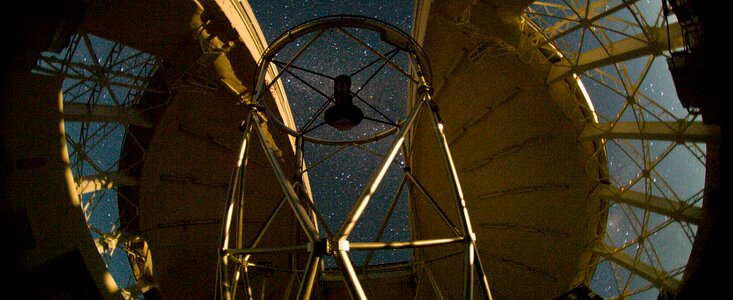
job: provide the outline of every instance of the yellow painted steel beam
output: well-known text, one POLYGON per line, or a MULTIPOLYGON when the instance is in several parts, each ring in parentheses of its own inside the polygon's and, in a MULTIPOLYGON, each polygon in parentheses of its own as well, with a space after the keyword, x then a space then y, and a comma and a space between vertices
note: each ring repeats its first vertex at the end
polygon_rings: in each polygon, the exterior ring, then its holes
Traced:
POLYGON ((701 223, 704 213, 702 208, 690 205, 681 201, 654 196, 630 190, 622 190, 609 184, 601 184, 594 189, 591 196, 608 201, 612 201, 631 205, 676 219, 677 220, 697 224, 701 223))
POLYGON ((684 46, 682 37, 681 28, 678 23, 671 23, 669 26, 669 41, 667 38, 667 28, 663 27, 655 27, 646 29, 646 33, 632 37, 628 37, 578 54, 577 63, 566 60, 562 60, 552 65, 548 75, 547 82, 550 83, 564 78, 573 74, 579 74, 600 67, 622 62, 647 55, 660 55, 669 49, 677 49, 684 46))
POLYGON ((111 173, 85 176, 76 179, 77 193, 82 194, 98 191, 104 189, 110 189, 114 187, 125 186, 133 186, 138 184, 137 179, 121 172, 109 172, 111 173))
POLYGON ((643 123, 629 122, 619 122, 615 123, 589 123, 584 127, 579 136, 579 140, 583 141, 597 139, 634 139, 674 141, 682 143, 687 142, 699 142, 704 143, 716 141, 720 139, 720 127, 716 125, 704 124, 700 122, 647 122, 643 123))
POLYGON ((602 256, 608 260, 617 264, 625 268, 655 285, 674 294, 681 287, 681 281, 675 278, 668 273, 662 270, 656 270, 653 266, 639 260, 621 250, 605 244, 598 244, 593 249, 594 252, 602 256))

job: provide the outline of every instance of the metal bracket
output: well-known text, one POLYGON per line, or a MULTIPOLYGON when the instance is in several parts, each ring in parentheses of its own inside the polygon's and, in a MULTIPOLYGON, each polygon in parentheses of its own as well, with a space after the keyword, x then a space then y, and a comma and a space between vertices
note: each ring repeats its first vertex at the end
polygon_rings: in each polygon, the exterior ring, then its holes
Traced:
POLYGON ((321 257, 325 255, 333 255, 334 251, 350 251, 350 245, 349 241, 345 240, 341 241, 333 241, 325 239, 321 239, 312 242, 308 244, 308 252, 312 252, 316 256, 321 257))

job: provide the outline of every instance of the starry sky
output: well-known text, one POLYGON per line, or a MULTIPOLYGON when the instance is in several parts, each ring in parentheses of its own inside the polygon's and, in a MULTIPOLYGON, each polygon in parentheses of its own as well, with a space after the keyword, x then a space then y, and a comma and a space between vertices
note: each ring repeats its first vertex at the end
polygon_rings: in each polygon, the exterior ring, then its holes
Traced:
MULTIPOLYGON (((623 63, 627 84, 639 86, 638 94, 634 95, 648 111, 628 109, 618 119, 616 114, 627 104, 628 86, 602 86, 593 70, 581 76, 602 122, 643 120, 656 121, 660 115, 663 122, 687 118, 687 112, 680 106, 664 57, 643 57, 623 63), (650 69, 644 69, 648 59, 652 61, 650 69)), ((275 1, 255 0, 250 2, 268 42, 272 42, 278 35, 294 25, 316 17, 337 14, 356 14, 377 18, 410 33, 412 1, 275 1)), ((332 228, 337 227, 356 197, 378 161, 365 150, 351 148, 337 154, 334 159, 320 164, 309 172, 315 200, 323 199, 319 206, 332 228)), ((626 205, 616 204, 609 208, 608 232, 604 242, 614 246, 622 246, 634 240, 642 231, 658 226, 664 228, 650 237, 662 259, 660 268, 669 269, 685 265, 691 249, 691 243, 686 240, 697 228, 693 225, 670 222, 669 218, 626 205), (643 215, 644 225, 633 221, 643 215)), ((633 185, 632 189, 642 192, 649 188, 654 195, 664 196, 657 178, 673 186, 680 199, 689 199, 704 187, 704 168, 685 147, 677 147, 658 164, 656 176, 649 181, 633 185)), ((638 159, 627 155, 644 148, 651 160, 669 147, 676 147, 669 142, 612 141, 607 144, 609 165, 614 184, 624 186, 641 172, 638 159)), ((296 62, 318 72, 336 75, 344 68, 357 68, 370 60, 362 48, 342 44, 344 39, 335 38, 327 41, 341 54, 324 58, 316 54, 296 62)), ((367 86, 363 93, 390 118, 404 114, 404 107, 390 100, 404 99, 406 82, 375 79, 373 86, 387 86, 370 94, 367 86)), ((311 118, 323 99, 313 99, 305 96, 309 89, 298 85, 299 79, 284 75, 284 82, 297 124, 311 118)), ((629 272, 605 260, 599 264, 592 285, 593 289, 606 297, 620 293, 618 281, 625 282, 629 272)), ((379 222, 367 213, 367 220, 356 232, 355 240, 370 240, 379 222)), ((321 146, 314 146, 306 151, 306 160, 311 164, 335 149, 321 146)), ((639 1, 638 6, 645 18, 652 20, 659 7, 657 2, 639 1)), ((407 238, 407 218, 394 221, 394 234, 384 238, 401 239, 407 238)), ((328 80, 305 74, 297 74, 302 79, 312 80, 313 85, 324 91, 330 91, 328 80)), ((382 256, 384 262, 409 259, 409 253, 393 255, 382 256)), ((637 299, 656 299, 655 288, 631 297, 637 299)), ((393 190, 399 179, 398 174, 386 179, 384 190, 393 190)), ((649 284, 645 280, 636 277, 629 282, 632 290, 649 284)), ((386 207, 390 195, 381 195, 375 206, 378 210, 386 207)), ((329 128, 325 125, 312 132, 319 137, 334 138, 333 134, 319 130, 329 128)), ((640 250, 637 244, 623 250, 628 254, 634 255, 640 250)), ((382 152, 389 143, 376 143, 371 149, 382 152)), ((614 66, 599 68, 612 74, 618 71, 614 66)), ((364 134, 364 128, 353 129, 355 135, 364 134)), ((570 39, 580 37, 580 32, 568 34, 570 39)), ((642 254, 641 259, 646 263, 654 263, 642 254)), ((292 55, 297 49, 286 49, 285 53, 292 55)), ((385 72, 384 78, 400 78, 385 72)), ((302 46, 308 40, 302 40, 297 45, 302 46)), ((570 41, 569 45, 577 45, 577 41, 570 41)), ((354 262, 361 263, 357 254, 354 262)), ((385 53, 389 49, 379 49, 385 53)))
MULTIPOLYGON (((626 122, 671 122, 699 120, 681 106, 664 56, 643 56, 619 63, 604 66, 579 74, 594 106, 601 123, 626 122)), ((690 143, 679 144, 667 141, 609 139, 606 144, 610 180, 614 186, 664 198, 677 199, 690 205, 700 206, 705 177, 705 162, 697 157, 704 157, 705 145, 690 143), (649 174, 637 181, 640 174, 649 174)), ((626 254, 638 258, 640 262, 673 274, 678 280, 690 254, 697 227, 693 224, 675 221, 668 217, 625 204, 610 202, 608 210, 608 221, 603 242, 608 245, 619 248, 626 254)), ((594 34, 579 29, 569 32, 556 31, 548 34, 566 34, 557 44, 559 49, 570 56, 574 56, 582 41, 584 46, 590 48, 601 47, 594 37, 606 33, 611 42, 624 38, 620 33, 629 32, 633 35, 641 33, 640 29, 625 22, 646 24, 650 27, 663 27, 664 18, 660 17, 661 1, 636 1, 631 8, 621 10, 611 18, 594 21, 594 34), (636 11, 633 17, 630 10, 636 11)), ((602 259, 597 267, 590 287, 602 297, 614 297, 625 292, 629 299, 657 299, 658 289, 649 288, 650 282, 613 263, 602 259)), ((584 17, 571 9, 564 10, 559 9, 539 18, 547 29, 560 22, 584 17)), ((533 8, 543 11, 542 4, 535 4, 533 8)), ((612 8, 607 5, 600 10, 612 8)), ((672 15, 670 22, 676 22, 672 15)))
MULTIPOLYGON (((390 66, 385 66, 378 56, 340 32, 331 31, 323 33, 292 65, 311 71, 292 70, 292 74, 286 73, 282 78, 298 130, 309 130, 308 135, 319 138, 335 140, 352 140, 370 136, 393 127, 394 123, 404 120, 408 81, 390 66), (359 96, 352 102, 363 111, 366 119, 351 131, 340 132, 323 123, 323 113, 319 113, 319 108, 329 100, 325 97, 333 94, 333 78, 339 75, 350 75, 352 82, 351 90, 359 96)), ((344 147, 305 143, 305 156, 313 197, 329 228, 335 232, 350 210, 370 177, 377 167, 393 139, 389 137, 382 140, 357 147, 351 146, 344 147)), ((338 14, 359 15, 379 19, 409 33, 411 25, 412 1, 249 1, 268 42, 272 43, 279 35, 294 26, 314 18, 338 14)), ((402 161, 401 156, 396 158, 383 182, 351 237, 350 241, 371 241, 375 239, 400 182, 402 161)), ((395 211, 386 228, 382 240, 409 240, 407 208, 407 194, 403 193, 398 200, 395 211)), ((408 59, 404 53, 392 51, 393 47, 383 43, 376 34, 365 30, 347 29, 375 49, 389 57, 398 65, 406 69, 408 59)), ((394 251, 379 251, 371 258, 370 265, 409 260, 409 250, 394 251)), ((297 40, 279 52, 275 59, 285 65, 316 33, 312 33, 297 40)), ((355 264, 364 264, 365 252, 353 252, 351 257, 355 264)), ((335 266, 330 258, 326 260, 327 266, 335 266)))
MULTIPOLYGON (((130 105, 136 99, 134 90, 117 85, 105 86, 84 78, 94 78, 96 68, 104 68, 111 72, 123 72, 132 76, 127 77, 104 74, 113 82, 119 84, 142 85, 142 78, 146 78, 154 69, 148 62, 154 59, 151 55, 145 54, 124 45, 91 35, 75 35, 73 43, 79 43, 78 47, 69 47, 59 54, 51 52, 45 53, 41 56, 62 61, 68 56, 76 65, 65 71, 76 76, 65 78, 62 85, 65 102, 85 104, 114 105, 130 105), (84 40, 88 41, 91 48, 87 47, 84 40)), ((120 170, 118 164, 124 139, 127 134, 124 124, 113 122, 80 122, 66 121, 65 126, 67 145, 72 172, 75 178, 120 170)), ((118 201, 125 201, 112 189, 101 189, 97 192, 83 194, 80 198, 86 218, 90 226, 91 237, 98 241, 103 241, 103 234, 113 233, 120 229, 120 212, 118 208, 118 201)), ((116 248, 101 255, 119 286, 126 289, 136 283, 132 276, 126 253, 122 249, 116 248)), ((40 60, 36 71, 43 72, 58 70, 58 64, 40 60)))
MULTIPOLYGON (((305 70, 294 70, 282 77, 298 129, 310 128, 309 135, 327 139, 358 139, 389 128, 404 118, 407 80, 389 66, 382 67, 381 62, 371 64, 377 57, 342 34, 327 31, 293 64, 305 70), (342 74, 352 75, 352 88, 360 97, 353 102, 370 118, 349 132, 338 132, 322 124, 323 116, 317 111, 327 100, 320 92, 329 96, 333 93, 332 77, 342 74)), ((325 224, 335 231, 350 209, 393 139, 388 138, 362 147, 344 147, 307 144, 305 157, 313 193, 319 210, 326 220, 325 224)), ((412 20, 412 1, 281 1, 255 0, 249 1, 268 42, 273 42, 278 35, 297 24, 318 17, 337 14, 355 14, 379 19, 409 33, 412 20)), ((658 247, 665 270, 685 265, 692 245, 684 240, 693 235, 696 227, 685 224, 669 222, 669 218, 626 205, 615 205, 610 208, 606 244, 621 246, 634 239, 640 228, 666 227, 648 239, 658 247), (643 225, 629 221, 629 213, 645 216, 643 225)), ((96 165, 84 161, 75 165, 75 176, 92 175, 101 170, 114 171, 125 134, 124 127, 114 124, 66 122, 71 161, 82 161, 73 150, 76 144, 88 146, 87 154, 96 165)), ((679 199, 695 199, 704 186, 705 167, 688 148, 678 146, 656 166, 656 172, 650 182, 652 194, 663 196, 665 191, 655 187, 658 179, 674 187, 679 199)), ((665 121, 688 118, 687 112, 680 106, 664 57, 653 58, 650 69, 638 81, 640 100, 652 99, 663 108, 665 121)), ((400 156, 393 163, 384 181, 350 240, 355 241, 369 241, 373 240, 398 187, 403 163, 400 156)), ((638 161, 624 153, 646 148, 652 158, 670 148, 671 142, 652 141, 642 145, 641 142, 613 141, 607 144, 609 168, 615 184, 623 185, 640 172, 638 161)), ((616 120, 616 114, 626 102, 622 87, 604 86, 589 72, 581 76, 602 122, 616 120)), ((119 226, 116 193, 104 190, 94 194, 85 194, 81 201, 96 205, 88 222, 100 231, 91 233, 97 239, 100 232, 112 232, 119 226)), ((116 89, 108 90, 68 80, 64 81, 65 101, 93 101, 103 104, 112 104, 112 98, 125 98, 128 91, 116 89)), ((396 210, 381 240, 408 240, 407 196, 404 192, 397 202, 396 210)), ((603 296, 618 295, 613 277, 624 277, 629 271, 616 268, 607 262, 599 264, 592 288, 603 296)), ((119 285, 126 286, 129 272, 124 253, 116 251, 114 256, 106 258, 119 285)), ((378 252, 369 264, 410 260, 409 250, 378 252)), ((356 30, 351 32, 379 51, 391 57, 391 47, 379 43, 378 37, 356 30)), ((284 63, 311 38, 313 33, 283 49, 275 59, 284 63)), ((99 65, 114 43, 92 37, 99 65)), ((653 106, 642 103, 651 110, 635 114, 630 110, 620 117, 620 121, 632 121, 639 117, 653 120, 651 113, 659 113, 653 106)), ((640 75, 646 58, 625 62, 632 78, 640 75)), ((74 55, 78 62, 92 65, 90 52, 81 47, 74 55)), ((392 61, 405 68, 408 60, 403 53, 396 52, 392 61)), ((364 264, 364 253, 353 252, 351 257, 356 264, 364 264)), ((641 299, 656 299, 652 290, 635 298, 641 299)), ((632 246, 623 251, 633 256, 639 246, 632 246)), ((641 191, 647 188, 643 183, 630 187, 641 191)), ((121 71, 129 72, 132 66, 123 65, 121 71)), ((631 284, 642 285, 643 281, 637 279, 631 284)), ((326 260, 327 266, 334 266, 333 260, 326 260)), ((704 154, 704 145, 699 145, 700 151, 704 154)))

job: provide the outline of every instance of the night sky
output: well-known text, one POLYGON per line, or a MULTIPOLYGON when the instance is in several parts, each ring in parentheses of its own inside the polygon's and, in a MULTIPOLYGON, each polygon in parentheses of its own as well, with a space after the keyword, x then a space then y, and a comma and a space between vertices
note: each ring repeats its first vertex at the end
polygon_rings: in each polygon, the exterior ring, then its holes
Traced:
MULTIPOLYGON (((643 57, 623 63, 622 69, 612 66, 598 68, 613 77, 623 78, 619 86, 603 85, 615 79, 601 78, 595 70, 580 74, 602 122, 649 120, 673 121, 690 117, 680 105, 664 57, 643 57), (635 108, 624 109, 628 95, 633 95, 646 110, 635 108), (632 93, 627 88, 638 85, 639 90, 632 93), (649 59, 651 68, 644 69, 649 59), (626 111, 618 117, 619 111, 626 111)), ((669 183, 679 199, 688 200, 704 187, 704 167, 688 149, 697 147, 704 153, 704 145, 687 145, 677 146, 669 142, 610 140, 607 145, 609 165, 614 185, 624 187, 642 171, 637 166, 671 148, 671 152, 660 160, 653 177, 648 183, 642 181, 629 187, 640 192, 650 189, 652 194, 669 197, 669 193, 659 186, 669 183), (646 159, 628 155, 639 151, 646 152, 646 159)), ((268 42, 272 42, 280 33, 301 22, 321 16, 337 14, 356 14, 377 18, 410 33, 412 1, 364 1, 357 3, 342 1, 271 1, 259 0, 250 2, 268 42)), ((614 204, 608 210, 609 220, 605 242, 610 245, 621 247, 635 240, 644 230, 659 230, 650 237, 646 251, 652 248, 662 257, 662 265, 656 267, 667 270, 685 265, 692 244, 688 239, 697 228, 693 225, 675 222, 667 217, 623 204, 614 204)), ((379 160, 359 149, 349 148, 309 171, 314 197, 332 228, 336 227, 345 215, 379 160)), ((298 60, 298 64, 326 74, 339 75, 338 70, 357 68, 372 59, 359 55, 364 49, 359 46, 352 48, 336 37, 331 42, 331 49, 341 53, 350 53, 352 59, 345 59, 343 54, 333 56, 314 54, 298 60)), ((642 289, 650 283, 639 277, 629 277, 629 271, 602 259, 593 280, 592 288, 605 297, 619 295, 625 281, 631 290, 642 289)), ((394 72, 369 84, 388 87, 369 93, 389 117, 403 115, 404 108, 399 102, 406 97, 406 84, 389 78, 400 78, 394 72), (379 101, 391 100, 386 104, 379 101)), ((305 97, 309 91, 291 76, 283 76, 284 82, 297 124, 301 124, 312 116, 323 99, 305 97)), ((366 221, 351 240, 370 240, 381 220, 370 218, 368 210, 366 221)), ((408 223, 406 216, 402 219, 397 218, 391 227, 394 231, 387 239, 407 239, 408 223)), ((660 10, 658 2, 640 1, 637 8, 651 22, 660 10)), ((311 164, 334 150, 327 147, 316 146, 308 149, 306 158, 311 164)), ((328 94, 331 87, 328 80, 305 74, 296 74, 328 94)), ((383 190, 393 190, 399 179, 398 167, 394 167, 392 177, 387 178, 383 190)), ((384 210, 391 196, 385 193, 371 204, 378 210, 384 210)), ((637 299, 656 298, 656 290, 652 289, 631 297, 637 299)), ((394 256, 383 256, 384 262, 409 259, 409 252, 394 256)), ((321 137, 334 137, 325 125, 312 133, 321 137)), ((638 245, 632 245, 623 251, 633 256, 640 250, 638 245)), ((388 144, 388 140, 375 144, 373 149, 382 151, 388 144)), ((569 52, 577 50, 577 41, 569 41, 569 52)), ((645 263, 657 264, 642 253, 641 258, 645 263)), ((580 31, 568 34, 568 39, 579 37, 580 31)), ((613 22, 603 22, 610 28, 616 28, 613 22)), ((631 17, 622 11, 620 19, 631 17)), ((361 263, 357 254, 353 253, 357 264, 361 263)), ((355 132, 364 132, 356 127, 355 132)))
MULTIPOLYGON (((380 68, 381 62, 370 65, 377 57, 339 32, 327 32, 293 64, 315 73, 294 70, 282 78, 298 129, 314 128, 308 135, 329 139, 353 139, 368 136, 392 127, 389 123, 398 122, 404 118, 408 81, 389 66, 380 68), (326 125, 319 126, 324 117, 316 112, 327 100, 313 88, 329 96, 333 93, 332 80, 322 75, 334 77, 341 74, 352 75, 352 90, 361 97, 353 101, 370 119, 348 132, 338 132, 326 125)), ((653 121, 661 115, 664 122, 691 118, 679 103, 664 57, 645 57, 626 62, 627 81, 617 86, 605 85, 608 81, 592 70, 580 75, 602 122, 644 120, 653 121), (638 94, 633 96, 649 111, 629 110, 618 116, 626 103, 628 86, 639 86, 638 94), (648 60, 652 59, 649 70, 639 70, 648 60)), ((667 152, 656 165, 649 181, 631 185, 631 189, 664 197, 672 191, 674 196, 699 206, 704 183, 705 164, 695 156, 704 156, 705 145, 676 145, 671 142, 610 140, 607 145, 609 168, 614 185, 623 187, 641 172, 640 166, 667 152), (647 152, 644 159, 629 154, 640 150, 647 152)), ((319 210, 332 230, 337 229, 379 163, 393 137, 359 147, 348 146, 338 151, 340 147, 306 144, 306 158, 312 191, 319 210)), ((338 14, 356 14, 378 19, 410 33, 413 1, 281 1, 257 0, 249 2, 269 43, 287 29, 313 18, 338 14)), ((627 205, 615 204, 609 208, 605 244, 620 247, 634 241, 642 231, 659 228, 645 243, 653 243, 662 260, 660 269, 669 270, 686 265, 697 227, 627 205), (643 221, 633 220, 637 216, 643 216, 643 221)), ((66 122, 68 144, 75 177, 116 170, 122 141, 126 133, 121 124, 66 122), (73 149, 82 145, 95 166, 80 159, 73 149)), ((398 186, 401 174, 402 159, 398 156, 349 241, 373 241, 398 186)), ((91 203, 95 206, 88 222, 98 230, 92 232, 92 238, 99 238, 101 233, 114 232, 119 226, 116 192, 104 190, 82 196, 83 204, 91 203)), ((123 99, 130 90, 102 88, 65 79, 64 84, 65 101, 111 104, 113 98, 123 99)), ((600 263, 594 276, 592 288, 603 296, 615 296, 620 292, 618 285, 630 272, 606 261, 600 263)), ((382 240, 409 240, 407 196, 404 192, 382 240)), ((91 56, 99 57, 96 64, 102 64, 113 43, 93 37, 94 55, 81 46, 74 55, 75 62, 94 66, 91 56)), ((105 258, 119 285, 125 288, 129 283, 129 269, 123 251, 116 251, 114 256, 105 258)), ((382 251, 372 258, 371 264, 410 260, 410 251, 398 251, 382 251)), ((376 36, 353 29, 353 33, 382 53, 391 53, 392 47, 381 44, 376 36)), ((285 63, 314 34, 310 34, 283 50, 277 59, 285 63)), ((658 10, 658 2, 638 1, 647 16, 658 10)), ((405 68, 408 60, 399 51, 392 61, 405 68)), ((352 252, 352 260, 359 265, 364 264, 364 253, 352 252)), ((636 298, 655 299, 656 295, 653 289, 636 298)), ((633 244, 623 251, 633 256, 640 247, 633 244)), ((641 287, 648 283, 637 277, 628 284, 641 287)), ((619 72, 613 66, 598 68, 609 73, 619 72)), ((130 72, 133 65, 121 65, 119 71, 130 72)), ((333 261, 326 259, 327 266, 334 267, 333 261)), ((120 60, 131 53, 123 51, 120 60)), ((642 262, 655 263, 642 256, 642 262)))
MULTIPOLYGON (((587 90, 601 123, 630 122, 681 122, 700 121, 699 117, 688 113, 681 105, 664 56, 648 55, 600 67, 578 74, 587 90)), ((701 206, 705 175, 705 144, 681 143, 666 141, 610 139, 605 143, 611 183, 617 187, 683 202, 687 205, 701 206)), ((603 242, 658 270, 664 270, 680 280, 690 254, 697 226, 626 204, 611 202, 608 209, 608 221, 603 242)), ((555 43, 567 57, 576 57, 578 49, 587 50, 604 45, 642 33, 641 27, 665 27, 665 17, 661 16, 661 1, 636 1, 630 7, 619 10, 610 17, 594 20, 590 31, 583 26, 570 27, 576 30, 547 30, 548 37, 564 34, 555 43)), ((659 291, 645 279, 610 261, 601 259, 594 273, 591 288, 602 297, 616 297, 622 294, 629 299, 656 299, 659 291)), ((590 11, 569 8, 588 4, 563 1, 559 6, 537 3, 531 6, 533 20, 546 28, 558 28, 557 24, 568 21, 572 24, 587 14, 597 14, 621 4, 597 6, 590 11)), ((671 15, 669 23, 677 21, 671 15)))
MULTIPOLYGON (((382 60, 372 64, 379 57, 344 34, 336 31, 325 32, 293 65, 318 73, 294 70, 282 78, 298 129, 313 129, 307 135, 332 140, 357 139, 370 136, 393 127, 390 123, 398 122, 404 119, 408 83, 406 79, 390 66, 383 66, 382 60), (329 100, 321 94, 333 95, 333 79, 339 75, 350 75, 352 82, 351 90, 359 96, 352 102, 363 111, 365 116, 375 120, 365 120, 349 132, 340 132, 323 123, 323 113, 317 114, 320 107, 329 100), (306 125, 312 118, 311 126, 306 125)), ((324 217, 332 231, 336 231, 348 213, 382 158, 377 155, 385 154, 393 138, 392 136, 376 142, 362 145, 362 148, 352 146, 344 147, 305 143, 305 157, 309 176, 313 196, 320 212, 324 217)), ((379 19, 409 33, 411 25, 412 1, 249 1, 268 42, 272 43, 279 35, 297 24, 319 17, 338 14, 359 15, 379 19)), ((373 241, 382 223, 400 182, 402 161, 400 156, 395 161, 350 239, 352 241, 373 241)), ((403 193, 399 199, 396 210, 381 240, 409 240, 407 208, 407 194, 403 193)), ((387 56, 394 47, 384 44, 374 33, 364 30, 347 30, 387 56)), ((378 251, 369 264, 374 264, 410 260, 409 250, 394 251, 378 251)), ((279 62, 286 63, 316 34, 312 33, 290 44, 275 57, 279 62)), ((408 60, 404 52, 397 52, 393 58, 394 62, 406 69, 408 60)), ((353 262, 360 265, 364 263, 364 252, 351 252, 353 262)), ((325 263, 330 267, 335 266, 330 258, 325 263)))

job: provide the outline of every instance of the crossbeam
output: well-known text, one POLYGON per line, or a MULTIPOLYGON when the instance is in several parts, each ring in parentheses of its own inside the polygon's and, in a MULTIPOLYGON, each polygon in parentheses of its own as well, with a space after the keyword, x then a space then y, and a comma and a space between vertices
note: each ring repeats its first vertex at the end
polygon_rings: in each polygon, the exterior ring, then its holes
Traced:
POLYGON ((685 123, 673 122, 647 122, 642 124, 634 122, 619 122, 617 123, 589 123, 584 127, 579 136, 579 140, 583 141, 587 140, 604 139, 634 139, 675 141, 682 143, 687 142, 701 142, 705 143, 720 140, 720 127, 716 125, 704 124, 700 122, 685 123))
POLYGON ((573 73, 578 74, 603 66, 623 62, 636 58, 652 54, 659 55, 670 48, 675 49, 683 47, 684 43, 682 39, 681 26, 677 23, 668 24, 670 36, 668 40, 666 33, 667 28, 663 27, 655 27, 646 29, 646 33, 639 34, 633 37, 629 37, 578 54, 577 63, 572 63, 566 60, 562 60, 552 65, 548 74, 547 82, 550 83, 568 76, 573 73), (647 40, 651 38, 657 38, 653 40, 647 40))
POLYGON ((602 256, 608 260, 617 264, 627 269, 637 275, 643 278, 666 291, 674 293, 680 288, 681 282, 663 270, 657 270, 652 266, 639 260, 632 256, 624 252, 609 245, 603 244, 598 244, 592 249, 595 253, 602 256))
POLYGON ((593 197, 608 201, 612 201, 632 205, 650 211, 673 218, 677 220, 695 224, 699 224, 702 220, 704 212, 700 207, 693 206, 681 201, 654 196, 630 190, 623 190, 608 184, 601 184, 595 188, 591 195, 593 197))
POLYGON ((63 116, 66 121, 89 122, 112 122, 124 124, 141 126, 147 128, 152 128, 153 124, 144 117, 138 110, 131 108, 124 108, 114 105, 90 105, 82 103, 64 103, 63 110, 63 116))
POLYGON ((76 179, 77 193, 84 194, 98 191, 104 189, 109 189, 122 186, 134 186, 138 184, 137 179, 121 172, 109 172, 111 173, 93 175, 89 176, 84 176, 76 179))

